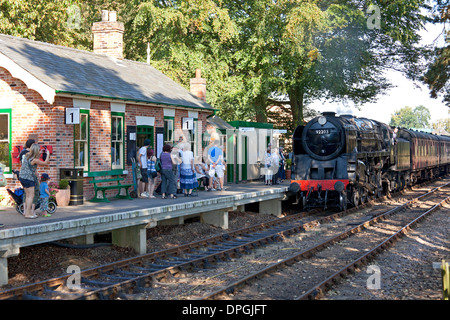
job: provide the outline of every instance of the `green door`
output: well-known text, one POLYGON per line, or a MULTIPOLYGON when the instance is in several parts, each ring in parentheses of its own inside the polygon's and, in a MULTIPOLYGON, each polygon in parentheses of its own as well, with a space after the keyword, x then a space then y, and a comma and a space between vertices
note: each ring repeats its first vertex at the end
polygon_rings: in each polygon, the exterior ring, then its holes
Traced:
POLYGON ((137 126, 137 150, 143 146, 144 146, 144 143, 145 139, 149 139, 151 141, 150 146, 153 150, 154 148, 154 127, 152 126, 147 126, 143 125, 145 126, 137 126))

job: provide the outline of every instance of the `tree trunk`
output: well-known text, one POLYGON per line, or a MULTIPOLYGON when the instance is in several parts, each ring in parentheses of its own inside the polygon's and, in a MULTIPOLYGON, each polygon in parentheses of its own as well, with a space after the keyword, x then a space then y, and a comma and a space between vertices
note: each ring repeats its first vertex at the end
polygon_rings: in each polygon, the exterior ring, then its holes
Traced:
POLYGON ((289 100, 290 98, 292 116, 293 126, 295 128, 299 125, 304 125, 304 119, 303 115, 304 101, 303 102, 304 97, 304 93, 302 89, 296 89, 298 90, 293 90, 289 91, 289 100))
POLYGON ((257 97, 256 96, 254 103, 256 122, 265 123, 267 122, 267 96, 261 95, 257 97))

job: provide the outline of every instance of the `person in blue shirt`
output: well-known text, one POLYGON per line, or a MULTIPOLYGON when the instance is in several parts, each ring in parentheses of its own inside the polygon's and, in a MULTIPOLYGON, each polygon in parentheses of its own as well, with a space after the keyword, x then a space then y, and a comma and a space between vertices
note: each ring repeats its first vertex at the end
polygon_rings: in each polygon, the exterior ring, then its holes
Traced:
POLYGON ((226 164, 223 157, 223 152, 219 144, 219 140, 214 140, 213 145, 208 151, 208 158, 210 165, 210 169, 209 174, 211 178, 210 181, 210 185, 208 191, 210 190, 214 191, 213 186, 213 180, 215 174, 219 180, 219 185, 218 189, 219 191, 223 190, 224 178, 224 172, 226 164))
POLYGON ((43 173, 41 177, 40 190, 40 205, 41 215, 44 217, 50 217, 51 215, 47 212, 50 193, 49 187, 47 181, 51 179, 47 173, 43 173))

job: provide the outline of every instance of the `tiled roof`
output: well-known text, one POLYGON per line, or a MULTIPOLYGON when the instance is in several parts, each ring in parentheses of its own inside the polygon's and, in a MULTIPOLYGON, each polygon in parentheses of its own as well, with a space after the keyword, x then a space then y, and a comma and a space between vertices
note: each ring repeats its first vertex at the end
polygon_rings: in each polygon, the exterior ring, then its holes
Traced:
POLYGON ((152 103, 170 106, 178 106, 213 111, 213 107, 196 97, 183 87, 150 65, 145 63, 127 60, 117 60, 106 55, 94 53, 6 35, 0 34, 0 52, 22 68, 48 86, 54 89, 56 93, 69 93, 140 102, 152 103))

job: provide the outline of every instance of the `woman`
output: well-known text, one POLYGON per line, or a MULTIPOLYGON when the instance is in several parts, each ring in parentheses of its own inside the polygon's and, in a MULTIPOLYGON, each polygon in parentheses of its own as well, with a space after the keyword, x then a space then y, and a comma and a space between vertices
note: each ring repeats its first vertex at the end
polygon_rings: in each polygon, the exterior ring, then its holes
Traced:
POLYGON ((186 197, 192 195, 192 190, 198 185, 194 171, 194 158, 193 153, 190 149, 190 144, 186 143, 183 147, 182 151, 182 162, 180 166, 180 188, 184 190, 184 196, 186 197))
POLYGON ((158 174, 155 167, 156 161, 158 159, 154 156, 154 152, 153 149, 148 148, 147 151, 147 160, 148 180, 148 193, 150 198, 156 198, 153 194, 156 186, 157 178, 158 174))
POLYGON ((167 199, 167 192, 172 199, 176 198, 176 192, 177 188, 175 175, 172 169, 173 164, 176 164, 171 155, 171 151, 172 149, 170 145, 167 144, 163 146, 163 151, 160 156, 161 166, 161 177, 162 181, 161 185, 162 199, 167 199))
POLYGON ((50 155, 49 150, 45 149, 46 155, 46 161, 39 160, 40 152, 40 148, 37 144, 33 144, 31 147, 29 152, 25 154, 19 176, 21 177, 19 179, 23 186, 26 196, 26 200, 24 204, 24 217, 30 219, 34 219, 38 217, 32 210, 32 206, 35 190, 38 186, 36 182, 37 180, 36 170, 38 165, 49 165, 50 155))

